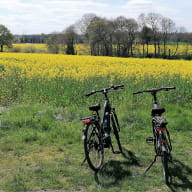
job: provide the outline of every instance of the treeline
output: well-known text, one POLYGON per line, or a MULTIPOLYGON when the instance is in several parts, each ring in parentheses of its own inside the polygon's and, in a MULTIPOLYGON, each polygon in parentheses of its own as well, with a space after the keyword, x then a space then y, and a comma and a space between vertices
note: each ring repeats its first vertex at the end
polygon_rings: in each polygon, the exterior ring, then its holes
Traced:
POLYGON ((62 32, 55 32, 51 34, 45 35, 24 36, 20 37, 20 43, 46 43, 48 47, 49 52, 54 53, 62 53, 74 55, 77 54, 75 47, 76 44, 84 44, 89 45, 90 49, 90 55, 101 56, 133 57, 152 57, 175 58, 177 55, 177 51, 181 42, 188 44, 192 44, 192 33, 187 33, 183 27, 177 27, 173 20, 156 13, 150 13, 146 15, 142 13, 137 19, 127 18, 123 16, 120 16, 114 19, 108 19, 100 17, 94 14, 86 14, 78 21, 74 24, 68 27, 62 32), (142 52, 139 56, 134 54, 134 49, 136 49, 136 45, 142 45, 142 52), (171 51, 168 47, 169 44, 175 44, 175 51, 171 51), (149 45, 153 45, 154 49, 153 53, 149 52, 149 45))
POLYGON ((38 44, 38 43, 42 44, 47 42, 45 42, 44 34, 39 34, 41 35, 37 34, 33 34, 31 35, 14 35, 14 43, 33 43, 38 44))

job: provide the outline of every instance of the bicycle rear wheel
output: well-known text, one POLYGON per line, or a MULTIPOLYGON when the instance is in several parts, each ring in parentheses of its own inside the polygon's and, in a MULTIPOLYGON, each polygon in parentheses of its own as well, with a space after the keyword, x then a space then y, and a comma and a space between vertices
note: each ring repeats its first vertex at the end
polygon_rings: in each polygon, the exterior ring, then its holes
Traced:
POLYGON ((86 159, 91 169, 95 171, 98 171, 102 166, 104 158, 104 153, 103 144, 101 139, 101 135, 99 129, 99 127, 94 123, 89 123, 91 124, 86 124, 84 135, 84 148, 86 159))
POLYGON ((162 154, 161 159, 162 161, 163 173, 166 185, 167 183, 168 185, 169 180, 169 176, 168 165, 168 161, 169 161, 167 152, 165 151, 163 151, 162 154))

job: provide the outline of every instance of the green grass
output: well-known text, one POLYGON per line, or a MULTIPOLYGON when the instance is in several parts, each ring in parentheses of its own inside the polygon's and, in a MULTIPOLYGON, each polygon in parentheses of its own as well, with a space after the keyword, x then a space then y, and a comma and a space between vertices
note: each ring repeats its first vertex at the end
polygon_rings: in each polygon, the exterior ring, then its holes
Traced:
POLYGON ((191 151, 192 141, 192 122, 191 118, 192 114, 192 81, 187 79, 183 79, 178 76, 168 76, 158 80, 149 78, 137 80, 133 77, 126 79, 120 79, 117 77, 112 81, 110 77, 100 78, 93 78, 80 82, 70 79, 65 79, 57 78, 47 82, 41 79, 20 79, 16 69, 15 73, 0 82, 0 190, 9 191, 39 191, 43 189, 66 191, 99 192, 117 192, 121 191, 142 192, 152 192, 160 191, 175 192, 192 191, 192 155, 191 151), (82 140, 82 130, 83 126, 78 118, 89 115, 88 106, 103 101, 102 95, 93 96, 87 99, 82 96, 93 89, 98 89, 113 84, 125 84, 125 90, 112 91, 109 95, 116 110, 118 115, 120 124, 122 128, 120 134, 121 141, 123 146, 124 155, 113 155, 110 150, 105 152, 105 164, 101 171, 95 174, 90 169, 86 163, 81 167, 84 156, 82 140), (133 96, 132 93, 140 89, 144 89, 161 86, 176 86, 177 90, 173 91, 158 93, 159 101, 166 110, 165 116, 169 122, 168 127, 171 135, 173 147, 173 157, 177 160, 171 165, 172 183, 168 186, 164 184, 160 159, 145 176, 144 171, 153 159, 154 155, 153 145, 145 143, 145 138, 152 135, 150 114, 151 110, 151 96, 146 94, 133 96))
POLYGON ((115 191, 130 191, 134 192, 139 191, 143 192, 148 191, 192 191, 192 164, 191 166, 192 155, 191 151, 192 123, 190 119, 191 111, 189 108, 171 104, 167 104, 167 111, 166 116, 169 122, 168 126, 172 137, 173 151, 173 156, 177 161, 171 166, 172 182, 170 186, 166 186, 163 179, 160 158, 148 173, 144 176, 144 170, 154 158, 153 145, 145 143, 145 138, 151 136, 150 117, 150 106, 141 106, 139 102, 136 104, 125 103, 121 105, 116 105, 117 111, 122 128, 120 135, 124 153, 121 155, 115 155, 106 150, 104 167, 96 175, 92 172, 86 163, 81 167, 84 156, 83 147, 81 137, 82 124, 78 120, 81 115, 88 114, 87 106, 75 107, 56 107, 45 104, 19 104, 9 107, 1 109, 0 150, 0 189, 7 191, 37 191, 43 189, 48 189, 68 191, 85 191, 96 192, 100 191, 104 192, 115 191), (186 126, 184 122, 187 122, 186 126))

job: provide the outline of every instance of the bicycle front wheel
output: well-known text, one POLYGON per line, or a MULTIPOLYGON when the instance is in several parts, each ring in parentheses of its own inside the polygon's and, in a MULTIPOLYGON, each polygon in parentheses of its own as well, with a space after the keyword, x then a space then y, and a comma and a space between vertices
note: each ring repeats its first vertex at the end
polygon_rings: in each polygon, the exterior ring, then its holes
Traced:
POLYGON ((91 124, 86 124, 84 135, 84 148, 86 159, 91 169, 95 171, 98 171, 102 166, 104 158, 104 153, 103 144, 101 138, 101 136, 98 125, 97 125, 94 123, 89 123, 91 124))
POLYGON ((120 152, 122 153, 122 147, 120 141, 119 134, 119 132, 120 128, 119 130, 117 122, 113 115, 112 114, 111 119, 112 125, 112 129, 116 139, 120 152))
POLYGON ((162 154, 161 159, 162 161, 163 173, 166 185, 167 183, 168 185, 169 178, 168 163, 168 155, 166 151, 163 151, 162 154))

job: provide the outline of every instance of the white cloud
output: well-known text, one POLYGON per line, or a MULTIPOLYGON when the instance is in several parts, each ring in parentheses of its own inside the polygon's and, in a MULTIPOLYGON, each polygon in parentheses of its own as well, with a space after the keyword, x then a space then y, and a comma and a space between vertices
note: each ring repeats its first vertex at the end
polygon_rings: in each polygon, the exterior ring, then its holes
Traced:
POLYGON ((191 12, 192 4, 191 0, 181 0, 183 1, 177 0, 172 1, 164 0, 154 0, 153 5, 153 12, 155 12, 159 13, 163 16, 168 17, 174 21, 178 27, 184 26, 185 27, 189 30, 187 31, 192 31, 192 25, 189 18, 191 18, 191 12))
POLYGON ((82 17, 83 14, 91 12, 99 13, 98 9, 101 11, 107 7, 107 4, 90 1, 85 1, 55 0, 57 1, 51 0, 34 0, 29 3, 19 0, 7 0, 0 4, 0 8, 1 10, 0 15, 1 23, 6 25, 14 33, 39 33, 43 32, 45 33, 49 33, 53 31, 60 31, 62 30, 82 17))
POLYGON ((156 12, 166 16, 166 15, 169 16, 167 15, 171 16, 171 15, 175 16, 177 13, 178 15, 179 7, 176 6, 176 7, 171 4, 174 2, 170 2, 166 0, 157 0, 159 1, 155 0, 157 1, 153 1, 153 12, 156 12))
POLYGON ((189 31, 191 30, 192 32, 192 25, 189 19, 191 16, 192 1, 190 0, 181 0, 183 1, 177 0, 128 0, 128 2, 123 6, 121 7, 126 10, 127 10, 126 16, 131 16, 137 18, 139 14, 144 13, 146 14, 150 12, 153 12, 161 14, 163 16, 168 17, 173 20, 176 24, 178 26, 185 26, 189 31))
POLYGON ((191 0, 172 0, 106 0, 52 0, 0 0, 0 23, 6 25, 10 29, 12 33, 16 34, 29 33, 27 34, 36 33, 49 33, 53 31, 61 31, 78 20, 81 19, 84 14, 89 13, 94 13, 100 16, 110 18, 114 18, 121 15, 131 18, 137 18, 139 14, 143 13, 154 12, 160 13, 164 16, 169 17, 175 21, 179 25, 191 26, 190 21, 191 14, 191 10, 190 6, 192 5, 191 0))
POLYGON ((141 5, 148 4, 152 4, 152 0, 131 0, 127 2, 127 5, 141 5))
POLYGON ((124 6, 121 7, 124 9, 126 9, 130 16, 131 14, 133 18, 134 17, 138 16, 138 14, 142 13, 151 12, 152 8, 152 0, 132 0, 128 1, 124 6))

